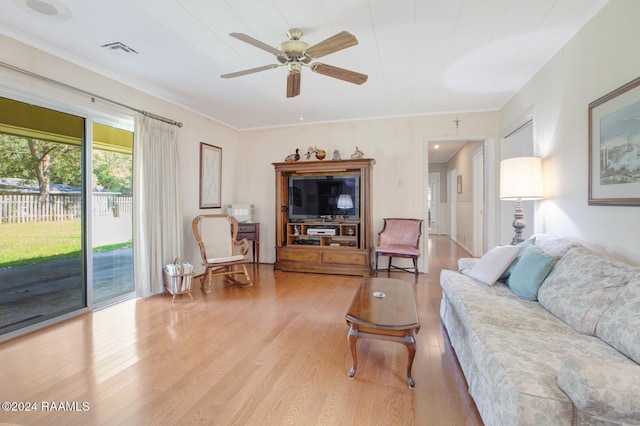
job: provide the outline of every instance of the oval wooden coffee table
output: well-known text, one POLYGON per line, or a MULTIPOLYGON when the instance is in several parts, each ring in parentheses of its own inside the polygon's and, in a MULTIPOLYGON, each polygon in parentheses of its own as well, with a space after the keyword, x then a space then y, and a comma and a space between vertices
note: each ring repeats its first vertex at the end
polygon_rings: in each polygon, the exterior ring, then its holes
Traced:
POLYGON ((367 338, 387 340, 405 344, 408 350, 407 381, 411 389, 415 384, 411 374, 412 366, 416 350, 416 344, 415 335, 420 329, 414 294, 413 284, 405 281, 387 278, 365 278, 356 292, 346 315, 346 320, 350 328, 348 334, 348 341, 353 361, 353 365, 348 374, 350 378, 354 378, 357 367, 357 359, 356 346, 358 338, 367 338))

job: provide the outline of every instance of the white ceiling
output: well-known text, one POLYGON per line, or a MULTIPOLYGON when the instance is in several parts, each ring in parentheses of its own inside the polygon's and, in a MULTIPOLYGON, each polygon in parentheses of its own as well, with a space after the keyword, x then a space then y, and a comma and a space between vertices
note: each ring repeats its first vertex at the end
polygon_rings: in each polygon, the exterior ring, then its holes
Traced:
POLYGON ((2 0, 0 7, 0 32, 6 35, 238 129, 246 129, 299 124, 302 116, 304 123, 353 120, 369 118, 497 110, 557 52, 609 0, 58 0, 2 0), (287 69, 283 67, 232 79, 221 79, 220 75, 277 62, 273 55, 229 36, 231 32, 244 33, 275 47, 287 39, 286 31, 294 26, 304 31, 302 39, 312 45, 346 29, 359 39, 358 45, 322 58, 324 63, 367 74, 368 80, 362 87, 314 73, 308 67, 302 70, 301 96, 285 98, 287 69), (102 44, 121 41, 139 52, 135 54, 102 48, 102 44))
POLYGON ((449 161, 465 144, 472 141, 462 140, 452 140, 448 141, 429 142, 428 147, 428 157, 430 163, 445 163, 449 161))

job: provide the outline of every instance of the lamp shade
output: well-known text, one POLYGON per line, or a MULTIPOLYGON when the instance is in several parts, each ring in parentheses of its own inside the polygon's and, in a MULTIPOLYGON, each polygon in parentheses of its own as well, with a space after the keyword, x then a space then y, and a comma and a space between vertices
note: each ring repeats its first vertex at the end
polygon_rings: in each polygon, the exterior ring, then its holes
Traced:
POLYGON ((542 166, 540 157, 515 157, 500 161, 500 199, 505 200, 538 200, 544 198, 542 176, 542 166))
POLYGON ((337 203, 337 208, 340 209, 349 209, 354 207, 353 202, 351 195, 347 194, 340 194, 337 203))

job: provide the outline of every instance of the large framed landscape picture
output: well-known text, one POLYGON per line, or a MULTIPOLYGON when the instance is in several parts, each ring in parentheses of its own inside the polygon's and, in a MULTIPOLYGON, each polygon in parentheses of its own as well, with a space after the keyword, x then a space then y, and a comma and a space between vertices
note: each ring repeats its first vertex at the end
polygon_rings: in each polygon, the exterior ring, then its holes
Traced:
POLYGON ((640 77, 589 104, 589 195, 588 204, 593 205, 629 205, 636 206, 640 205, 640 77))

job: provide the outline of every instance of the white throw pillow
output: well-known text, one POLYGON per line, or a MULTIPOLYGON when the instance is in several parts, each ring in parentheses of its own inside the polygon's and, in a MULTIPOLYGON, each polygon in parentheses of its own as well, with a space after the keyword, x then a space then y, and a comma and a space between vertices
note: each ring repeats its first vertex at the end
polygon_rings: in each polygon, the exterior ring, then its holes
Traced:
POLYGON ((506 245, 504 246, 497 246, 488 251, 485 255, 481 257, 473 267, 462 272, 462 273, 483 283, 489 285, 493 285, 519 254, 521 249, 519 246, 506 245))

